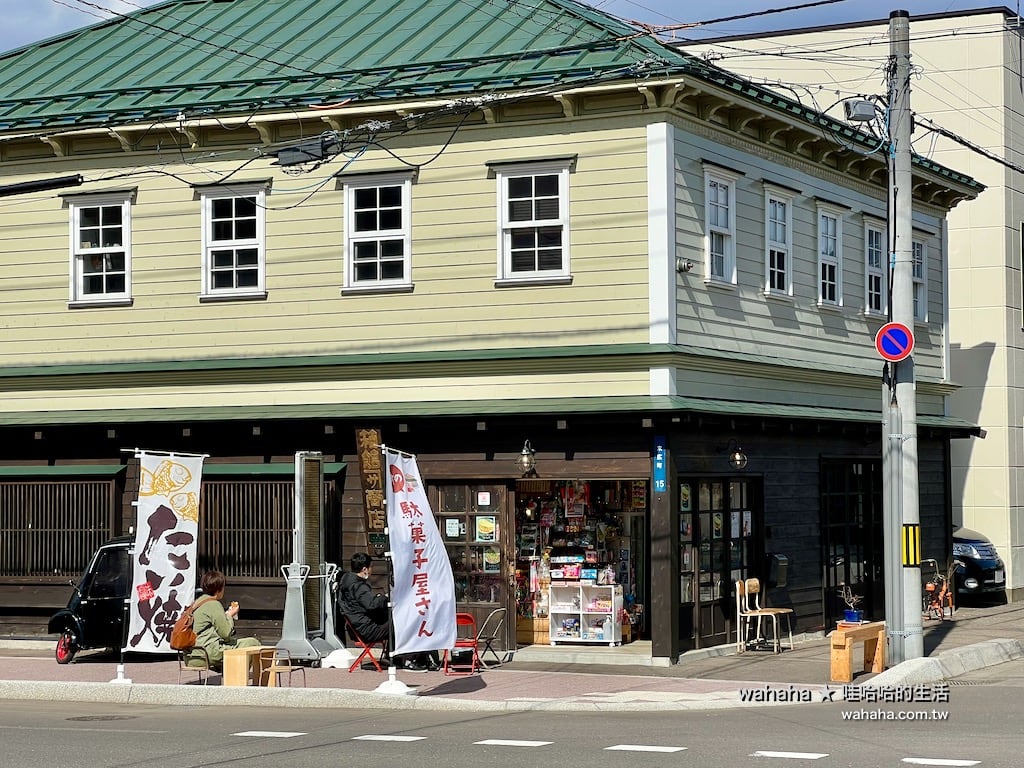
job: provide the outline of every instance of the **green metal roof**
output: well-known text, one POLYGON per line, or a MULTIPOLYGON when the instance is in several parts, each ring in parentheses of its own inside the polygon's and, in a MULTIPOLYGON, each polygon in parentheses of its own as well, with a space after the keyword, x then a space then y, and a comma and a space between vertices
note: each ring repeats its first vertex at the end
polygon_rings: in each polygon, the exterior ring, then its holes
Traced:
POLYGON ((18 466, 0 466, 0 477, 67 477, 72 476, 95 477, 112 477, 126 469, 126 465, 20 465, 18 466))
MULTIPOLYGON (((204 477, 241 476, 295 476, 295 463, 279 463, 250 463, 218 464, 204 463, 203 472, 204 477)), ((329 476, 337 474, 346 467, 346 463, 336 462, 324 463, 323 468, 324 475, 329 476)))
MULTIPOLYGON (((212 116, 241 115, 335 104, 421 98, 485 97, 503 92, 548 86, 562 89, 594 83, 689 75, 821 128, 846 141, 874 149, 876 139, 782 95, 709 64, 638 29, 573 0, 279 0, 167 0, 152 6, 0 55, 0 130, 79 128, 212 116)), ((916 156, 914 163, 978 192, 984 188, 977 181, 916 156)))
MULTIPOLYGON (((837 421, 852 423, 881 423, 881 412, 828 407, 751 402, 680 396, 610 396, 595 397, 476 400, 276 405, 272 408, 260 406, 202 406, 156 409, 112 409, 88 411, 61 411, 0 414, 0 426, 25 426, 230 421, 268 421, 302 419, 373 419, 431 417, 599 414, 605 415, 634 413, 643 414, 706 413, 742 417, 837 421)), ((918 414, 918 425, 971 433, 979 431, 976 424, 954 417, 918 414)))

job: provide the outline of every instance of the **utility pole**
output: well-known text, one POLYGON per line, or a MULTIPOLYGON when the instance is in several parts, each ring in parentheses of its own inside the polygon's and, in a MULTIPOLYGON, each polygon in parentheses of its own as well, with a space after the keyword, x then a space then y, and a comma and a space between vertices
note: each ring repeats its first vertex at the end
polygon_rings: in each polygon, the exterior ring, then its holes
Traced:
MULTIPOLYGON (((887 631, 889 636, 889 655, 892 665, 923 656, 920 566, 920 519, 916 395, 914 361, 911 356, 891 365, 889 380, 883 388, 883 455, 885 491, 883 512, 887 631)), ((890 13, 889 117, 888 122, 890 148, 889 181, 889 235, 892 246, 890 266, 891 273, 890 314, 892 320, 913 329, 915 320, 913 282, 911 136, 909 13, 903 9, 890 13)))

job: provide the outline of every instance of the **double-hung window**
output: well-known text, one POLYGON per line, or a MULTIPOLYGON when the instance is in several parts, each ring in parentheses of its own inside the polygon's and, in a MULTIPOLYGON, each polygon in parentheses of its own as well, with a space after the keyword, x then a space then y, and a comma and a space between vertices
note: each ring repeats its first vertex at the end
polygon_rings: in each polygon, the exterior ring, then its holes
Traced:
POLYGON ((261 183, 200 187, 202 211, 202 294, 204 298, 261 298, 265 296, 266 252, 265 234, 266 184, 261 183))
POLYGON ((912 281, 913 315, 915 321, 923 323, 927 321, 927 295, 926 272, 926 250, 923 242, 915 240, 912 243, 912 281))
POLYGON ((96 195, 71 195, 66 198, 70 213, 71 264, 70 269, 70 303, 75 305, 118 304, 131 302, 131 208, 134 191, 96 195))
POLYGON ((705 240, 707 281, 714 283, 734 285, 737 281, 735 250, 736 231, 735 188, 736 175, 715 167, 706 166, 704 171, 705 177, 705 219, 706 231, 705 240))
POLYGON ((411 290, 411 191, 413 174, 404 172, 344 178, 345 216, 344 220, 345 262, 344 286, 346 290, 411 290))
POLYGON ((819 306, 837 308, 842 306, 842 213, 839 209, 819 204, 818 209, 818 269, 819 281, 818 302, 819 306))
POLYGON ((792 195, 772 188, 766 188, 765 197, 765 294, 769 296, 791 296, 793 283, 792 244, 792 195))
POLYGON ((873 223, 866 222, 864 228, 865 315, 881 315, 887 312, 887 265, 885 243, 885 229, 873 223))
POLYGON ((569 159, 524 163, 490 163, 497 182, 499 233, 498 283, 543 282, 567 282, 571 279, 570 258, 569 180, 574 158, 569 159))

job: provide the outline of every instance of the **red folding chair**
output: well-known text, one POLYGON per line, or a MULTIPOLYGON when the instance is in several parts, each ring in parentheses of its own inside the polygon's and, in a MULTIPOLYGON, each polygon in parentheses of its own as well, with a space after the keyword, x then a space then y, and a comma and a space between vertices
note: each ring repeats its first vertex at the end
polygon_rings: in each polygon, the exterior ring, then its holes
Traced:
POLYGON ((361 652, 349 668, 350 673, 360 666, 363 659, 368 657, 378 672, 384 671, 379 661, 379 657, 385 655, 387 651, 387 639, 369 642, 365 641, 356 630, 347 615, 343 616, 349 636, 361 650, 361 652), (371 650, 377 646, 381 650, 379 655, 376 659, 371 650))
POLYGON ((453 648, 445 650, 444 655, 443 671, 445 675, 469 675, 475 673, 481 665, 479 654, 478 632, 476 622, 472 614, 466 613, 456 613, 456 638, 453 648), (459 656, 470 656, 467 662, 455 656, 460 651, 464 652, 459 656))

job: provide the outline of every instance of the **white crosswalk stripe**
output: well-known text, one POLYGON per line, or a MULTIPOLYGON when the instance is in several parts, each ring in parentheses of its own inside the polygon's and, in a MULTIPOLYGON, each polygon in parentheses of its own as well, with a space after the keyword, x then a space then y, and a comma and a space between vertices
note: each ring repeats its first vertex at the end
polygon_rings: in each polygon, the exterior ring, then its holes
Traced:
POLYGON ((811 753, 797 752, 775 751, 767 751, 759 750, 749 755, 753 757, 762 757, 815 760, 823 758, 828 756, 828 753, 811 753))
POLYGON ((651 745, 620 744, 604 748, 608 751, 624 751, 647 752, 673 753, 686 750, 686 747, 657 746, 651 745))
POLYGON ((400 742, 410 742, 425 739, 426 737, 420 736, 386 735, 379 735, 369 734, 360 736, 353 737, 353 740, 387 741, 400 742))
POLYGON ((904 758, 900 762, 917 765, 952 767, 965 767, 977 765, 981 761, 973 760, 962 760, 934 758, 904 758))
POLYGON ((478 745, 501 746, 536 747, 548 745, 554 743, 549 741, 506 740, 496 739, 489 739, 473 743, 478 745))
POLYGON ((303 732, 263 731, 246 731, 232 734, 232 735, 242 737, 257 737, 280 738, 290 738, 307 734, 303 732))

